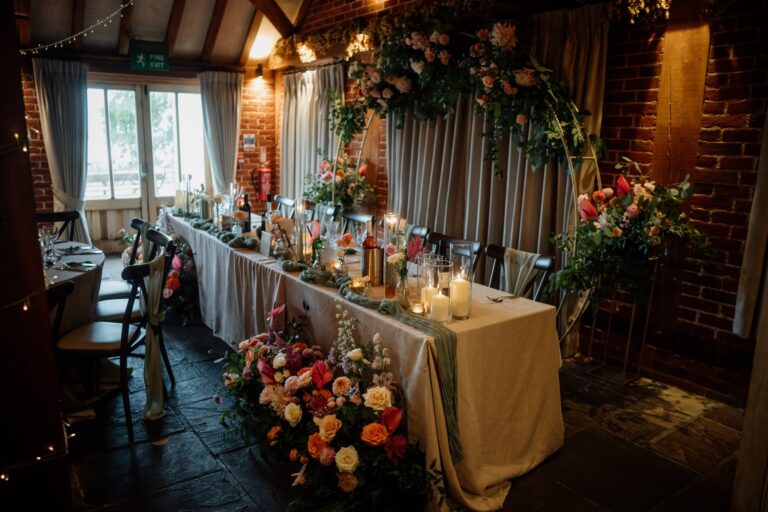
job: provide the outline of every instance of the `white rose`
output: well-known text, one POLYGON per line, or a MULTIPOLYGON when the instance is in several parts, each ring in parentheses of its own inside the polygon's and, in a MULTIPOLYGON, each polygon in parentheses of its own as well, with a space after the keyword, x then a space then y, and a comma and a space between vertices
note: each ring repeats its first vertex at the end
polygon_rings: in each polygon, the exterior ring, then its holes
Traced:
POLYGON ((283 367, 286 363, 286 359, 284 354, 280 353, 273 358, 272 365, 274 369, 277 369, 283 367))
POLYGON ((355 348, 347 354, 348 359, 352 360, 353 361, 359 361, 363 359, 363 353, 361 349, 359 348, 355 348))
POLYGON ((298 381, 298 388, 302 388, 307 386, 311 384, 312 383, 312 379, 311 372, 307 371, 299 376, 298 381))
POLYGON ((285 378, 282 373, 276 373, 273 378, 277 383, 281 383, 283 382, 285 378))
POLYGON ((385 387, 380 386, 369 388, 363 396, 365 406, 378 411, 381 411, 392 405, 392 399, 391 392, 385 387))
POLYGON ((302 417, 302 411, 301 406, 295 403, 289 403, 285 408, 284 413, 284 417, 286 421, 288 421, 291 426, 294 427, 299 423, 302 417))
POLYGON ((336 453, 335 460, 338 470, 344 472, 353 473, 356 469, 359 463, 359 459, 358 454, 354 446, 347 446, 342 448, 336 453))

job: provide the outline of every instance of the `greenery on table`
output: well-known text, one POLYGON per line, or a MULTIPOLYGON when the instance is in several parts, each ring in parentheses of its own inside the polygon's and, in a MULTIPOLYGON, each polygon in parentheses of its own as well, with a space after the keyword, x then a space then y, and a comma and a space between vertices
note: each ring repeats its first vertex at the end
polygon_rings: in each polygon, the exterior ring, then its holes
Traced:
MULTIPOLYGON (((240 343, 239 350, 226 358, 223 379, 226 393, 234 399, 234 406, 223 415, 222 423, 235 425, 247 441, 255 441, 266 458, 288 469, 297 496, 288 509, 301 511, 390 510, 402 507, 404 499, 409 509, 423 509, 427 496, 427 474, 423 455, 414 444, 408 443, 406 419, 397 384, 389 370, 390 355, 378 334, 367 344, 358 343, 354 336, 354 321, 342 307, 337 306, 338 336, 327 358, 318 345, 311 345, 303 329, 304 318, 291 322, 285 333, 272 326, 268 332, 240 343)), ((273 325, 284 306, 271 313, 273 325)))
POLYGON ((688 177, 678 185, 666 186, 648 179, 635 162, 626 158, 616 166, 623 173, 617 181, 616 189, 606 188, 593 192, 591 198, 584 194, 578 198, 580 219, 574 233, 566 232, 553 237, 557 246, 569 255, 567 264, 550 278, 546 291, 547 296, 559 290, 575 293, 588 291, 595 302, 617 290, 624 290, 639 298, 646 297, 653 275, 653 259, 663 257, 671 239, 681 239, 705 256, 708 252, 708 241, 705 235, 692 225, 689 218, 682 208, 684 200, 692 193, 688 177), (633 170, 637 173, 632 177, 629 170, 633 170))

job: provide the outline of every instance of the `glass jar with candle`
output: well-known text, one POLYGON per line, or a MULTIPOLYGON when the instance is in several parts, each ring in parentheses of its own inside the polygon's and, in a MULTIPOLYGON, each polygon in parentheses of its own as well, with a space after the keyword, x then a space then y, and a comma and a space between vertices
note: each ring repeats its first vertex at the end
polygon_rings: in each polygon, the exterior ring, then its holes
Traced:
POLYGON ((432 295, 437 292, 437 280, 434 263, 438 256, 431 253, 421 253, 417 259, 417 295, 416 302, 421 302, 424 306, 425 312, 428 312, 432 295))
POLYGON ((428 299, 425 306, 427 310, 430 319, 440 322, 448 322, 451 318, 450 288, 452 263, 445 259, 438 256, 429 260, 427 264, 429 268, 427 271, 430 284, 423 291, 424 299, 428 299))
POLYGON ((388 258, 396 252, 401 250, 401 240, 399 229, 400 221, 398 213, 385 213, 384 220, 384 256, 385 260, 384 267, 385 298, 393 298, 397 295, 398 275, 396 265, 388 262, 388 258))
POLYGON ((452 267, 452 272, 450 284, 450 292, 451 312, 454 319, 466 319, 470 317, 471 309, 473 270, 473 261, 472 242, 462 241, 453 241, 450 245, 450 259, 452 267))

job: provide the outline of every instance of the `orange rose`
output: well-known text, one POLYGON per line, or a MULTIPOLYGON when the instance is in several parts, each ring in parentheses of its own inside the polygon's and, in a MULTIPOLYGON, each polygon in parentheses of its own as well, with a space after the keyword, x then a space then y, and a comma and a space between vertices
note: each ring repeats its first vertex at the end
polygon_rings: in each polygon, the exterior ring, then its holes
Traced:
POLYGON ((363 428, 361 435, 361 440, 371 446, 380 446, 386 444, 388 437, 388 430, 384 425, 375 422, 367 425, 363 428))
POLYGON ((267 438, 272 441, 275 440, 281 431, 281 427, 279 425, 275 425, 277 426, 274 426, 269 430, 267 434, 267 438))
POLYGON ((291 461, 295 461, 299 459, 298 450, 296 449, 292 449, 290 452, 289 457, 291 461))
POLYGON ((313 433, 308 439, 308 451, 311 457, 317 459, 319 456, 323 448, 326 447, 326 442, 322 438, 319 433, 313 433))
POLYGON ((327 415, 322 418, 319 423, 319 434, 324 441, 329 442, 334 438, 337 432, 342 426, 342 422, 338 420, 335 414, 327 415))

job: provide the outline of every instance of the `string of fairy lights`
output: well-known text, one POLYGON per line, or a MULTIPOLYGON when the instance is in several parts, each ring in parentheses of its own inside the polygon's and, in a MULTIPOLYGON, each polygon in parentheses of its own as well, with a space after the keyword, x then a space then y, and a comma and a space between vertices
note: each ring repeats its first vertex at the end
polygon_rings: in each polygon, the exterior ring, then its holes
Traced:
POLYGON ((134 0, 130 0, 121 3, 120 7, 107 16, 99 19, 92 25, 76 33, 57 41, 45 44, 39 44, 36 46, 19 50, 21 55, 35 55, 41 52, 53 49, 62 48, 67 45, 70 45, 79 38, 85 38, 90 34, 94 34, 97 28, 107 28, 116 16, 123 17, 123 11, 129 7, 134 5, 134 0))

